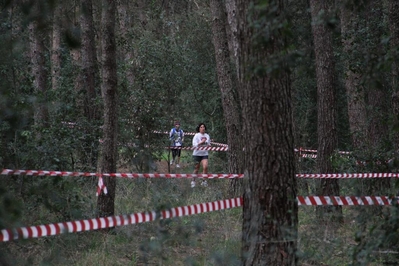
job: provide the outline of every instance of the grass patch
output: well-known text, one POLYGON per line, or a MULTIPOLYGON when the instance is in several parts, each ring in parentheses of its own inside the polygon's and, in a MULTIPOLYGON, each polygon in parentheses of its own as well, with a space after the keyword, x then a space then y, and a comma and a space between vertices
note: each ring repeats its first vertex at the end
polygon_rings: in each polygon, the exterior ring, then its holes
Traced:
MULTIPOLYGON (((0 247, 0 256, 11 265, 160 265, 240 265, 242 214, 241 208, 220 211, 133 225, 117 227, 110 232, 94 231, 2 243, 0 247)), ((388 261, 395 262, 399 261, 395 254, 380 252, 387 251, 366 244, 378 240, 377 235, 369 233, 373 230, 382 234, 383 228, 373 229, 376 225, 381 224, 388 218, 384 215, 373 217, 363 224, 366 206, 358 207, 348 206, 343 208, 345 222, 337 228, 326 224, 320 224, 315 214, 315 207, 302 205, 299 209, 298 240, 298 251, 299 265, 352 265, 355 251, 363 261, 353 265, 381 265, 388 261), (359 233, 363 235, 366 245, 359 249, 359 241, 354 241, 359 233), (360 256, 365 252, 375 256, 360 256)), ((198 186, 192 190, 189 179, 118 179, 115 206, 116 215, 158 210, 219 200, 228 198, 229 180, 208 180, 209 187, 205 188, 198 186)), ((95 218, 96 202, 96 180, 90 180, 82 186, 81 196, 86 204, 83 211, 85 218, 95 218)), ((45 221, 52 223, 63 222, 40 207, 32 213, 25 209, 27 225, 37 225, 45 221)), ((174 170, 189 174, 193 170, 184 157, 183 168, 174 170)))

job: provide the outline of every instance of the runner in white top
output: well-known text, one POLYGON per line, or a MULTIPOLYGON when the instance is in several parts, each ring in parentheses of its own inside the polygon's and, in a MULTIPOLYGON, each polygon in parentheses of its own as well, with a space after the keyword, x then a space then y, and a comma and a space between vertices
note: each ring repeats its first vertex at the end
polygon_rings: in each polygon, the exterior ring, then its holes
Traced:
MULTIPOLYGON (((208 173, 208 150, 204 150, 194 149, 193 152, 193 158, 195 163, 194 174, 198 174, 200 166, 200 164, 202 164, 203 172, 201 173, 206 174, 208 173)), ((210 141, 211 143, 210 137, 206 132, 205 134, 206 129, 206 125, 204 123, 200 123, 197 127, 196 129, 198 133, 195 134, 193 138, 192 143, 193 147, 201 147, 210 146, 210 141)), ((206 186, 208 185, 206 180, 204 180, 201 184, 201 185, 206 186)), ((195 177, 191 184, 192 187, 195 187, 195 177)))

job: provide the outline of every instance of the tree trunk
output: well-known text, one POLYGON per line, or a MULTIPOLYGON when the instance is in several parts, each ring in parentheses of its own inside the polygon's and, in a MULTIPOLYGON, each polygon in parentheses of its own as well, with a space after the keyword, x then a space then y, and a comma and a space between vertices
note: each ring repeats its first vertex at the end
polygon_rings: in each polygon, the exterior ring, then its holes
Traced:
POLYGON ((347 94, 348 115, 349 119, 350 130, 352 137, 353 148, 358 151, 364 151, 368 147, 367 142, 368 137, 367 134, 367 114, 365 98, 365 89, 361 82, 362 77, 361 72, 356 63, 356 59, 355 52, 358 50, 355 50, 357 39, 354 33, 358 30, 355 24, 359 23, 359 16, 343 4, 341 6, 341 32, 343 48, 346 56, 344 57, 345 75, 345 86, 347 94))
MULTIPOLYGON (((243 169, 241 134, 240 110, 238 101, 236 100, 233 82, 234 74, 233 76, 230 60, 227 36, 226 31, 226 18, 222 3, 218 0, 211 0, 210 3, 212 14, 212 22, 213 42, 215 49, 215 53, 216 65, 218 77, 218 81, 221 93, 221 97, 227 135, 227 142, 229 146, 228 156, 229 170, 230 173, 242 173, 243 169)), ((235 194, 242 194, 239 179, 232 180, 232 189, 235 194)))
POLYGON ((100 113, 97 98, 98 94, 96 90, 99 76, 97 65, 96 51, 93 16, 92 0, 81 0, 81 8, 80 25, 82 34, 81 43, 81 53, 80 62, 82 87, 79 89, 82 89, 84 94, 83 101, 83 113, 88 122, 83 129, 87 137, 83 141, 84 152, 83 157, 83 164, 88 166, 91 169, 96 166, 96 161, 98 157, 97 151, 99 145, 98 141, 100 133, 99 128, 100 113))
POLYGON ((257 5, 258 1, 237 0, 238 18, 238 37, 240 49, 239 59, 240 63, 239 76, 239 94, 241 101, 243 122, 244 164, 243 228, 242 233, 242 265, 296 265, 297 233, 297 220, 298 208, 296 200, 296 186, 293 139, 292 120, 291 91, 288 68, 284 57, 286 44, 285 37, 277 28, 285 22, 284 11, 286 7, 286 1, 271 1, 267 4, 257 5), (270 36, 267 40, 263 36, 270 36), (275 71, 268 72, 271 68, 275 71))
POLYGON ((53 19, 52 39, 51 60, 51 72, 52 88, 54 91, 58 91, 60 87, 61 69, 61 32, 62 28, 61 25, 62 17, 64 13, 63 7, 63 3, 59 2, 54 8, 53 19))
POLYGON ((390 36, 390 51, 393 62, 392 63, 392 71, 391 69, 392 77, 392 88, 393 92, 392 97, 392 104, 394 119, 395 127, 395 131, 393 134, 393 141, 395 150, 398 154, 399 148, 399 76, 399 62, 398 58, 399 54, 398 52, 399 44, 399 2, 396 0, 389 0, 388 3, 389 6, 388 11, 389 24, 390 36))
POLYGON ((123 60, 126 66, 125 69, 125 75, 128 88, 132 88, 134 83, 134 46, 130 45, 132 41, 131 36, 131 30, 133 26, 130 11, 131 9, 129 5, 130 1, 123 0, 119 0, 117 6, 119 22, 119 31, 122 45, 121 46, 121 55, 123 56, 123 60))
MULTIPOLYGON (((318 133, 318 143, 317 168, 319 173, 333 173, 332 158, 337 147, 336 109, 335 102, 335 63, 332 45, 332 32, 328 29, 324 19, 321 15, 324 11, 327 15, 332 7, 333 1, 329 1, 310 0, 310 4, 312 20, 312 31, 313 35, 316 66, 317 95, 318 119, 317 129, 318 133)), ((322 179, 319 183, 317 190, 318 195, 323 196, 339 196, 339 187, 337 179, 322 179)), ((322 219, 327 213, 331 215, 333 220, 342 221, 342 210, 341 206, 317 206, 317 212, 322 219)))
POLYGON ((96 81, 98 76, 97 69, 96 50, 94 34, 93 11, 92 4, 92 0, 81 0, 81 8, 80 25, 82 34, 81 59, 81 68, 83 77, 83 87, 85 90, 84 114, 88 121, 95 120, 100 118, 96 101, 97 93, 95 89, 96 87, 96 81))
POLYGON ((399 37, 399 2, 395 0, 388 0, 388 13, 389 23, 390 37, 391 37, 390 41, 391 53, 393 61, 392 70, 392 86, 395 92, 399 92, 399 82, 398 78, 399 72, 399 65, 397 55, 398 57, 399 37))
MULTIPOLYGON (((30 49, 30 55, 32 68, 31 68, 33 80, 33 87, 35 91, 37 98, 35 105, 34 122, 37 127, 42 128, 47 126, 49 117, 47 103, 46 99, 47 89, 47 75, 45 57, 45 49, 44 40, 45 42, 44 34, 39 29, 39 23, 37 19, 30 22, 29 27, 30 49)), ((40 3, 38 2, 34 2, 34 6, 31 8, 35 18, 39 17, 40 3)))
POLYGON ((239 45, 237 37, 237 18, 236 14, 237 14, 236 0, 226 0, 225 4, 227 17, 227 21, 226 30, 228 41, 230 53, 230 58, 232 58, 234 62, 235 69, 237 74, 236 74, 238 77, 238 70, 239 66, 238 57, 239 49, 239 45))
MULTIPOLYGON (((389 129, 388 125, 389 109, 388 91, 389 91, 387 82, 384 79, 384 75, 379 70, 377 66, 379 58, 383 58, 386 53, 385 49, 381 45, 381 41, 384 30, 381 25, 380 18, 383 17, 383 4, 376 0, 370 0, 367 7, 367 15, 366 20, 369 31, 369 45, 367 53, 369 60, 372 64, 371 76, 369 77, 370 81, 365 83, 368 84, 368 103, 370 107, 368 117, 369 122, 368 129, 371 157, 374 161, 373 168, 378 170, 378 172, 384 172, 388 171, 386 161, 390 159, 385 157, 385 151, 387 151, 386 144, 389 140, 389 129)), ((382 195, 388 191, 390 187, 390 179, 386 178, 372 181, 369 187, 367 195, 382 195)), ((377 210, 382 211, 381 206, 377 210)))
MULTIPOLYGON (((115 31, 115 23, 116 3, 112 0, 103 0, 102 3, 102 74, 102 82, 101 86, 104 103, 104 114, 103 137, 102 149, 99 161, 98 173, 111 173, 116 172, 117 156, 117 122, 118 118, 117 113, 117 77, 116 54, 115 31)), ((111 177, 104 177, 104 184, 107 188, 108 194, 101 193, 98 198, 97 206, 98 210, 98 216, 102 217, 114 215, 114 205, 115 197, 116 179, 111 177)))

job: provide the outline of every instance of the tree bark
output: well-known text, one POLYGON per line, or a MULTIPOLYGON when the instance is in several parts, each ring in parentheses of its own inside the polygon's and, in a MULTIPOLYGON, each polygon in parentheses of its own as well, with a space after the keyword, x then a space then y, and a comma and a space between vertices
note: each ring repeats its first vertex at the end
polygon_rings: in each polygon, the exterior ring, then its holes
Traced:
POLYGON ((391 53, 393 61, 392 70, 392 86, 395 92, 399 92, 399 82, 398 77, 399 71, 399 67, 397 55, 398 55, 399 39, 399 2, 395 0, 389 0, 388 3, 388 9, 389 27, 391 40, 390 41, 391 53))
POLYGON ((239 94, 241 101, 243 124, 243 139, 245 144, 244 159, 244 175, 245 173, 243 205, 242 256, 242 265, 296 265, 297 233, 297 220, 298 208, 296 200, 297 190, 296 186, 293 139, 292 121, 291 91, 288 67, 283 56, 286 43, 284 33, 278 29, 278 25, 283 25, 285 21, 284 11, 286 7, 286 0, 271 1, 261 6, 255 1, 237 0, 238 36, 240 49, 239 58, 240 65, 239 74, 239 94))
POLYGON ((82 142, 84 152, 82 158, 83 163, 91 169, 96 166, 96 162, 98 158, 98 141, 100 133, 99 126, 99 122, 101 117, 100 108, 97 99, 99 93, 96 90, 99 78, 99 74, 97 64, 95 34, 95 28, 93 20, 93 11, 92 0, 81 0, 81 5, 80 26, 82 34, 81 34, 80 65, 80 79, 82 84, 80 88, 82 99, 83 97, 82 108, 83 114, 88 123, 84 123, 84 127, 82 129, 87 137, 82 142))
MULTIPOLYGON (((212 24, 213 42, 215 49, 215 54, 217 74, 219 86, 221 93, 221 97, 227 135, 227 142, 229 146, 228 156, 229 172, 232 173, 242 173, 243 169, 241 134, 240 110, 239 103, 236 98, 233 83, 234 73, 233 75, 230 60, 228 42, 226 30, 226 18, 222 2, 218 0, 211 0, 210 3, 212 15, 212 24)), ((232 181, 232 194, 237 194, 241 195, 241 186, 238 178, 232 181)))
MULTIPOLYGON (((370 42, 367 53, 369 60, 372 64, 372 70, 369 78, 371 81, 366 83, 368 86, 368 103, 370 107, 368 117, 369 123, 368 128, 368 132, 370 147, 372 158, 380 162, 375 164, 380 172, 384 172, 388 171, 386 161, 390 159, 385 157, 386 145, 389 140, 389 135, 388 118, 390 114, 389 103, 388 84, 384 79, 384 75, 378 70, 377 66, 378 60, 384 56, 386 52, 381 45, 381 41, 384 30, 381 25, 380 18, 383 17, 383 4, 377 0, 370 0, 366 9, 367 13, 366 21, 369 34, 368 34, 370 42)), ((373 180, 369 186, 368 195, 380 195, 389 191, 390 185, 390 179, 386 178, 387 179, 373 180)), ((377 208, 381 211, 382 208, 377 208)))
MULTIPOLYGON (((328 14, 334 2, 330 0, 323 1, 315 0, 310 0, 310 4, 312 20, 312 29, 314 45, 316 69, 317 96, 318 122, 317 124, 318 138, 317 168, 319 173, 333 173, 332 158, 337 147, 336 107, 335 104, 335 63, 332 44, 332 32, 328 29, 324 18, 321 14, 328 14)), ((318 195, 323 196, 339 196, 339 185, 337 179, 322 179, 319 184, 317 190, 318 195)), ((328 213, 331 214, 333 220, 342 221, 342 210, 341 206, 317 206, 316 208, 321 219, 328 213)))
POLYGON ((343 4, 341 6, 341 32, 343 48, 346 56, 344 60, 345 74, 345 86, 347 94, 347 100, 349 123, 352 140, 353 149, 361 151, 366 149, 368 136, 367 131, 367 115, 365 95, 365 89, 361 82, 362 77, 361 72, 356 63, 355 55, 357 43, 357 39, 355 33, 358 29, 356 25, 359 23, 359 17, 356 12, 353 12, 343 4))
POLYGON ((119 0, 117 5, 119 26, 119 31, 122 45, 121 46, 121 55, 123 55, 123 60, 126 66, 125 69, 125 75, 128 88, 132 88, 134 83, 134 62, 135 58, 134 53, 134 46, 130 45, 132 41, 131 36, 131 30, 133 26, 130 11, 131 9, 129 5, 130 1, 123 0, 119 0))
POLYGON ((62 25, 61 23, 64 12, 63 7, 63 3, 59 2, 54 8, 53 19, 52 39, 51 60, 51 72, 52 90, 56 91, 60 89, 61 71, 61 37, 62 25))
POLYGON ((388 16, 389 20, 390 40, 390 53, 393 60, 391 74, 392 72, 392 88, 393 92, 392 97, 392 104, 395 127, 395 131, 393 134, 393 141, 395 150, 398 154, 399 150, 399 76, 399 62, 398 58, 399 54, 398 52, 399 42, 399 2, 396 0, 388 0, 388 16))
MULTIPOLYGON (((39 29, 39 23, 38 19, 30 21, 29 28, 30 50, 31 65, 32 65, 31 72, 33 79, 33 87, 35 91, 37 98, 35 105, 34 117, 34 121, 35 125, 41 128, 48 126, 48 121, 49 117, 47 103, 46 99, 47 89, 47 78, 48 74, 46 70, 45 54, 45 49, 44 40, 45 42, 44 34, 39 29)), ((34 2, 34 6, 32 7, 32 11, 35 17, 39 18, 40 2, 34 2)))
POLYGON ((91 0, 81 0, 81 9, 80 24, 82 35, 81 44, 82 42, 81 51, 81 66, 83 87, 85 91, 84 112, 85 116, 89 121, 96 120, 100 119, 98 107, 96 101, 97 93, 95 89, 98 75, 97 69, 96 50, 94 34, 93 9, 91 0))
POLYGON ((237 37, 237 15, 236 0, 226 0, 225 4, 227 17, 227 21, 226 30, 228 41, 230 53, 230 58, 234 59, 233 60, 237 75, 238 77, 238 70, 239 66, 238 57, 239 49, 239 45, 237 37))
POLYGON ((395 128, 396 129, 393 133, 393 139, 392 139, 395 151, 398 155, 399 151, 399 104, 399 68, 398 56, 399 54, 398 50, 399 48, 399 2, 395 0, 389 0, 388 3, 389 30, 391 35, 390 46, 392 61, 392 87, 393 91, 392 98, 392 109, 394 118, 395 128))
MULTIPOLYGON (((103 137, 102 149, 99 161, 98 173, 111 173, 116 172, 117 154, 117 122, 118 118, 117 113, 117 77, 116 54, 115 31, 115 23, 116 3, 112 0, 103 0, 102 3, 102 74, 102 82, 101 87, 104 104, 104 114, 103 137)), ((98 208, 98 216, 102 217, 114 215, 114 207, 116 182, 115 178, 109 177, 103 177, 104 184, 107 188, 108 194, 101 193, 98 198, 97 206, 98 208)))

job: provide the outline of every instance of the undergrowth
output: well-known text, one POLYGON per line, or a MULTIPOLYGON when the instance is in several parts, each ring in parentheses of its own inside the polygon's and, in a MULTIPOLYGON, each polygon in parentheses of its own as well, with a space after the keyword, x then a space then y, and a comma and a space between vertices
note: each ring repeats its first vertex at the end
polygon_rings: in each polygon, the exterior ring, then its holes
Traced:
MULTIPOLYGON (((107 232, 100 230, 0 243, 1 263, 5 265, 240 265, 242 213, 241 207, 231 209, 146 223, 117 227, 107 232)), ((396 251, 392 246, 374 245, 366 244, 377 241, 377 237, 384 233, 384 223, 389 215, 389 207, 382 207, 381 215, 370 217, 365 221, 358 218, 367 213, 367 206, 343 206, 344 222, 339 225, 323 224, 317 220, 314 206, 300 206, 299 211, 298 238, 298 265, 387 265, 399 262, 396 251), (362 256, 363 252, 367 252, 373 256, 362 256)), ((116 215, 158 210, 219 200, 228 198, 229 180, 208 180, 209 186, 205 188, 199 185, 193 189, 188 179, 140 179, 118 179, 115 206, 116 215)), ((80 211, 85 219, 95 218, 96 199, 95 194, 95 180, 86 183, 82 182, 80 194, 85 207, 80 211)), ((39 225, 42 220, 51 223, 64 222, 44 209, 38 208, 35 214, 25 210, 24 225, 39 225)), ((188 155, 184 155, 181 162, 183 167, 178 169, 171 165, 171 172, 189 173, 193 170, 188 155)), ((299 195, 307 194, 309 185, 300 182, 299 195)), ((158 173, 168 168, 166 161, 158 163, 158 173)), ((344 189, 350 191, 351 182, 342 182, 344 189)), ((134 171, 125 165, 120 171, 134 171)))

